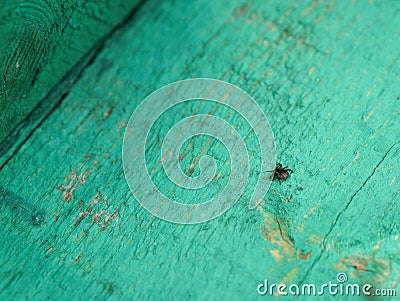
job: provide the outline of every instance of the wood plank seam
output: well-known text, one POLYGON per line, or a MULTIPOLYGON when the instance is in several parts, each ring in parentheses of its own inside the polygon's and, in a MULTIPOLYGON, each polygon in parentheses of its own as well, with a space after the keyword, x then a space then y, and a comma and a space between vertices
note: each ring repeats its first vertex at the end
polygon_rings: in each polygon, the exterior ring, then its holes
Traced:
POLYGON ((0 159, 3 158, 3 162, 0 166, 0 170, 16 155, 19 150, 33 134, 43 123, 59 106, 68 94, 74 83, 78 81, 87 68, 91 66, 96 59, 97 56, 103 49, 108 40, 119 30, 125 27, 127 23, 132 22, 132 20, 147 0, 141 0, 138 4, 123 21, 101 40, 92 47, 86 56, 83 57, 66 75, 30 113, 21 121, 14 128, 0 143, 0 159), (22 133, 21 128, 24 127, 33 127, 26 133, 22 133), (25 134, 25 137, 21 137, 21 134, 25 134), (61 91, 63 94, 56 93, 61 91))

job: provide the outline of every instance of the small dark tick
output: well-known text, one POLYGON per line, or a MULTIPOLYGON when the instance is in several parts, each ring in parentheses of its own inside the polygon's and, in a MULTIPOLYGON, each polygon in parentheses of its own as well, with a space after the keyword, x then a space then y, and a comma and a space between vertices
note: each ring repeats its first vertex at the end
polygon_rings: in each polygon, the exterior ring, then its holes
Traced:
POLYGON ((294 172, 286 166, 287 167, 282 167, 282 163, 278 163, 275 169, 268 172, 273 172, 272 180, 277 179, 281 185, 281 180, 285 180, 288 179, 289 175, 290 175, 289 172, 292 173, 294 172))

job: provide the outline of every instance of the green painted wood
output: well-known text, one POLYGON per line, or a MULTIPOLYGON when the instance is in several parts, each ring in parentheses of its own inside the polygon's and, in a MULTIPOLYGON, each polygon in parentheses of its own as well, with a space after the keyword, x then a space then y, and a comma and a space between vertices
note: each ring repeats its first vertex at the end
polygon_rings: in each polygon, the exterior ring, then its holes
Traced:
MULTIPOLYGON (((2 2, 0 12, 0 29, 1 35, 0 56, 2 60, 1 68, 0 95, 0 141, 7 137, 16 126, 21 123, 58 82, 65 78, 70 70, 98 47, 103 39, 112 31, 114 27, 122 22, 138 4, 140 0, 118 1, 73 1, 33 0, 27 1, 14 0, 2 2)), ((46 113, 50 112, 47 104, 42 110, 46 113)), ((56 96, 60 98, 64 92, 59 88, 60 94, 56 96)), ((79 70, 79 65, 74 68, 79 70)))
MULTIPOLYGON (((399 177, 399 98, 399 2, 347 1, 318 2, 256 1, 249 3, 238 1, 198 2, 176 1, 170 2, 147 1, 123 30, 114 35, 58 107, 39 127, 0 172, 1 225, 0 299, 55 299, 166 300, 258 300, 257 285, 266 278, 273 283, 313 283, 317 285, 334 281, 338 272, 346 272, 350 283, 370 283, 377 288, 399 288, 399 177), (226 80, 248 91, 265 111, 275 134, 278 160, 293 169, 295 173, 281 185, 274 183, 258 210, 247 210, 245 196, 223 216, 204 224, 188 226, 172 224, 158 219, 141 208, 130 193, 123 174, 121 156, 123 133, 132 112, 142 99, 157 88, 177 80, 191 77, 208 77, 226 80)), ((199 140, 189 149, 191 155, 183 163, 184 170, 195 160, 207 141, 199 140)), ((209 108, 198 103, 182 108, 181 114, 209 108)), ((171 127, 174 117, 166 116, 164 127, 171 127)), ((323 300, 352 298, 324 295, 323 300)), ((206 149, 211 151, 219 149, 213 141, 206 149)), ((160 187, 169 191, 168 182, 161 180, 160 187)), ((215 184, 209 194, 217 193, 215 184)))

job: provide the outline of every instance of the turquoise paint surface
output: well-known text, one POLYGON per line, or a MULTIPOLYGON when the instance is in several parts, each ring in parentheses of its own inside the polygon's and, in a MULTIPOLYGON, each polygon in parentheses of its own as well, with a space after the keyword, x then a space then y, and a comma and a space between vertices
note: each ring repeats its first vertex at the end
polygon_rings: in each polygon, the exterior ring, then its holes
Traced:
MULTIPOLYGON (((227 1, 167 2, 147 1, 131 21, 111 38, 57 109, 48 117, 0 172, 1 199, 0 297, 7 300, 24 299, 197 300, 246 300, 274 298, 257 294, 257 286, 265 279, 272 283, 312 283, 319 285, 335 280, 338 273, 345 272, 349 283, 370 283, 377 288, 398 288, 399 256, 399 70, 399 3, 394 1, 382 2, 349 1, 321 2, 256 1, 249 3, 227 1), (138 103, 154 90, 174 81, 194 77, 212 77, 230 82, 246 90, 265 111, 275 134, 278 160, 293 169, 295 173, 281 185, 275 181, 262 204, 255 210, 248 210, 245 196, 223 216, 204 224, 187 226, 173 224, 157 219, 142 208, 131 195, 123 174, 121 159, 122 140, 126 124, 138 103)), ((189 158, 181 163, 187 168, 204 147, 205 139, 194 140, 189 158)), ((208 108, 198 102, 180 111, 184 114, 208 108)), ((172 125, 176 115, 171 115, 159 129, 172 125)), ((209 150, 223 157, 220 147, 213 143, 209 150)), ((169 192, 169 184, 158 175, 161 188, 169 192)), ((210 195, 217 193, 218 184, 206 191, 210 195)), ((324 299, 350 299, 325 294, 324 299)), ((148 153, 158 155, 155 143, 148 153)))

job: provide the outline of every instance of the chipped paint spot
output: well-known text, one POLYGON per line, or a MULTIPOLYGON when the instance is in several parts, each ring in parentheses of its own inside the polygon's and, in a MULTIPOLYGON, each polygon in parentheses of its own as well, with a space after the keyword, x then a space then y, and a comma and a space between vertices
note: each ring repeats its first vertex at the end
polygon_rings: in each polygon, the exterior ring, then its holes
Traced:
POLYGON ((380 248, 380 242, 379 240, 375 246, 374 245, 374 250, 379 250, 380 248))
POLYGON ((355 162, 356 162, 359 157, 360 157, 360 153, 357 153, 350 164, 350 165, 355 162))
POLYGON ((105 116, 106 118, 110 116, 114 109, 113 105, 112 107, 111 105, 107 111, 106 110, 105 116))
POLYGON ((214 178, 214 180, 218 180, 220 178, 221 174, 221 172, 219 172, 214 178))
POLYGON ((76 264, 79 263, 84 253, 85 252, 81 252, 74 260, 75 265, 76 264))
POLYGON ((120 121, 120 123, 119 121, 117 126, 118 132, 118 133, 121 137, 121 130, 125 128, 127 125, 128 124, 124 121, 120 121))
POLYGON ((56 247, 52 247, 54 246, 50 247, 46 250, 48 251, 53 252, 56 250, 56 247))
POLYGON ((318 235, 313 233, 312 235, 311 233, 307 241, 308 242, 314 244, 319 244, 323 242, 324 240, 324 238, 319 236, 318 235))
POLYGON ((302 250, 296 250, 293 239, 290 235, 287 227, 285 222, 277 218, 270 213, 265 211, 261 206, 258 206, 258 209, 264 217, 264 222, 261 226, 262 232, 263 237, 267 240, 272 244, 278 245, 281 249, 282 253, 278 250, 270 250, 271 257, 272 255, 277 262, 281 261, 285 258, 289 261, 300 259, 304 260, 308 260, 311 256, 311 251, 306 253, 302 250))
POLYGON ((304 260, 309 260, 311 257, 312 253, 311 249, 309 252, 305 253, 304 252, 303 250, 296 251, 298 252, 298 258, 304 260))
POLYGON ((251 7, 252 6, 251 3, 245 3, 235 8, 234 12, 234 16, 238 18, 242 17, 247 14, 247 13, 251 7))
POLYGON ((75 223, 74 226, 77 227, 81 222, 90 212, 86 211, 82 212, 79 213, 79 217, 78 219, 75 223))
POLYGON ((73 170, 64 181, 65 183, 69 181, 70 182, 66 185, 61 185, 58 189, 63 192, 63 200, 67 202, 70 202, 74 197, 74 192, 79 188, 86 183, 86 180, 89 175, 89 171, 85 171, 81 174, 77 175, 75 170, 73 170))
POLYGON ((279 249, 270 249, 269 251, 272 257, 274 257, 274 259, 278 262, 279 262, 283 261, 284 257, 283 256, 280 252, 279 249))
POLYGON ((117 217, 119 215, 119 211, 117 210, 115 211, 110 215, 111 214, 105 214, 104 223, 102 227, 102 231, 103 230, 109 225, 110 221, 117 217))
POLYGON ((309 211, 310 212, 307 212, 304 216, 304 218, 307 218, 310 214, 314 213, 317 208, 317 206, 312 207, 309 211))
POLYGON ((375 111, 379 106, 382 102, 380 99, 378 102, 367 115, 368 116, 364 117, 363 121, 365 122, 372 116, 375 111))
POLYGON ((376 87, 376 83, 374 84, 373 85, 371 89, 367 91, 366 95, 367 97, 370 96, 374 88, 375 90, 376 87))
POLYGON ((109 213, 107 200, 107 196, 103 197, 102 193, 100 191, 90 202, 88 206, 85 210, 80 212, 78 216, 75 220, 74 226, 76 227, 88 216, 92 216, 92 222, 100 226, 102 231, 109 225, 111 220, 115 219, 119 214, 119 210, 115 210, 112 214, 109 213), (93 208, 100 205, 99 211, 95 212, 93 208))
POLYGON ((342 257, 339 261, 334 264, 334 268, 339 271, 344 271, 350 269, 349 274, 352 278, 358 279, 361 281, 367 281, 372 284, 379 285, 383 284, 389 279, 392 272, 392 264, 389 258, 375 258, 376 249, 372 253, 368 254, 364 254, 356 253, 350 256, 346 256, 342 257))
POLYGON ((300 270, 300 268, 297 264, 297 266, 290 271, 289 271, 287 275, 282 278, 283 282, 286 283, 294 283, 296 277, 300 270))

